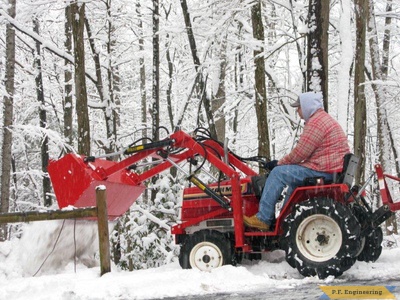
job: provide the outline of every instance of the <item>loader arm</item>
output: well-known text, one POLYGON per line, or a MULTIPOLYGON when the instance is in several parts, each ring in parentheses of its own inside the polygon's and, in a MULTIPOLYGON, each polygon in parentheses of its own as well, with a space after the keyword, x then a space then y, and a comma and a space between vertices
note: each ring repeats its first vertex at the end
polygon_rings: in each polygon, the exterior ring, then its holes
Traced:
MULTIPOLYGON (((230 183, 233 192, 228 197, 220 194, 209 187, 193 174, 186 174, 188 180, 194 184, 212 199, 222 207, 217 212, 213 212, 212 216, 223 214, 228 211, 232 211, 236 220, 242 221, 242 203, 240 181, 241 176, 253 176, 258 174, 231 152, 225 153, 223 145, 211 139, 200 139, 192 136, 182 131, 176 131, 166 139, 140 145, 133 145, 124 150, 126 157, 119 162, 115 162, 90 156, 86 157, 74 154, 68 154, 59 160, 50 162, 48 169, 59 206, 64 209, 69 206, 80 207, 95 206, 95 188, 99 185, 106 186, 109 218, 114 219, 124 214, 145 189, 144 182, 150 179, 164 171, 176 166, 189 162, 193 163, 197 161, 196 158, 201 157, 222 172, 230 183), (146 168, 141 167, 146 158, 146 168)), ((235 232, 239 233, 238 237, 243 237, 243 226, 235 225, 235 232)), ((178 226, 181 230, 193 224, 182 223, 178 226)), ((206 214, 198 222, 211 217, 206 214)))

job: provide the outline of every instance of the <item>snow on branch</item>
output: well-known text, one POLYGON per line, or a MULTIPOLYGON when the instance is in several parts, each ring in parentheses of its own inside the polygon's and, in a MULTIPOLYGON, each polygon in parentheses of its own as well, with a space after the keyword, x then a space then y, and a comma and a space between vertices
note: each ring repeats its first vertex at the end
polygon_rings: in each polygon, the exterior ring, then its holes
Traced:
MULTIPOLYGON (((30 37, 37 42, 41 44, 42 48, 47 49, 54 54, 66 60, 74 65, 74 57, 65 51, 60 49, 54 44, 44 39, 39 35, 33 31, 27 28, 22 24, 21 24, 13 18, 7 14, 7 12, 2 8, 0 8, 0 16, 6 21, 19 31, 30 37)), ((94 77, 86 72, 86 76, 94 83, 96 83, 94 77)))
POLYGON ((143 209, 137 205, 134 208, 134 210, 136 210, 140 212, 145 215, 148 219, 157 224, 162 228, 167 229, 165 230, 170 230, 170 226, 167 225, 166 222, 163 221, 153 215, 149 212, 143 209))
POLYGON ((50 144, 52 144, 63 151, 69 151, 76 152, 71 145, 68 145, 60 135, 59 133, 53 130, 47 128, 43 128, 38 126, 26 125, 12 125, 12 129, 14 133, 21 134, 30 138, 34 140, 41 140, 45 137, 47 137, 50 144))

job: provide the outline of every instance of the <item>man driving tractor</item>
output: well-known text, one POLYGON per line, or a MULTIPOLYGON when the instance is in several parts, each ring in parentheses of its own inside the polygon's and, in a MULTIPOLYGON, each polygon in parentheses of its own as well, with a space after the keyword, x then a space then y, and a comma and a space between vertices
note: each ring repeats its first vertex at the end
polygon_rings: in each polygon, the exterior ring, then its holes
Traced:
POLYGON ((270 170, 265 184, 260 201, 259 212, 251 217, 244 216, 244 223, 247 227, 251 227, 264 231, 270 230, 272 223, 275 218, 275 206, 284 188, 288 187, 284 203, 285 204, 296 187, 302 185, 305 179, 309 177, 323 177, 325 181, 332 181, 334 174, 341 172, 343 167, 343 157, 350 151, 346 135, 338 122, 323 110, 323 100, 322 93, 308 92, 300 94, 296 102, 292 103, 291 106, 296 108, 300 118, 304 119, 305 123, 304 129, 296 146, 292 151, 281 159, 268 162, 265 167, 270 170))

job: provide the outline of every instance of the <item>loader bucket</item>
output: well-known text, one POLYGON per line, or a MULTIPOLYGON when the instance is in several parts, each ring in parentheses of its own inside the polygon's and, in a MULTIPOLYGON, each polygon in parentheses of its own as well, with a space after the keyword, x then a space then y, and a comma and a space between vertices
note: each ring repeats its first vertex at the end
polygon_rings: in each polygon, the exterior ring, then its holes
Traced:
POLYGON ((144 184, 137 184, 132 178, 132 174, 125 169, 119 170, 112 174, 108 174, 107 177, 101 176, 101 172, 117 164, 116 162, 109 161, 102 159, 97 159, 93 162, 84 162, 83 157, 75 154, 68 154, 58 160, 51 160, 48 167, 49 174, 57 200, 60 209, 70 207, 82 208, 96 206, 96 187, 103 185, 106 189, 108 216, 110 220, 117 218, 126 212, 137 198, 141 195, 145 188, 144 184))

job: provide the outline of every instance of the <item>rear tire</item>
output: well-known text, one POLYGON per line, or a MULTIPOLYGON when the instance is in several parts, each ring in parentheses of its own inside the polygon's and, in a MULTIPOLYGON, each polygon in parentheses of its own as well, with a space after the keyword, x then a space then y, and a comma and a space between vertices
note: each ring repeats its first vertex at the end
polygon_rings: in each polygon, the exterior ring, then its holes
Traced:
POLYGON ((223 265, 232 264, 234 263, 233 254, 231 243, 225 235, 217 231, 209 230, 201 230, 187 237, 180 250, 179 259, 180 266, 184 269, 189 269, 196 268, 202 271, 210 271, 223 265))
POLYGON ((282 243, 282 247, 286 253, 286 261, 293 267, 297 268, 300 273, 304 276, 317 276, 322 279, 331 276, 340 276, 354 264, 361 247, 360 232, 361 232, 360 225, 350 209, 342 204, 328 198, 315 198, 297 205, 284 221, 283 227, 285 234, 282 243))
POLYGON ((357 258, 360 261, 370 262, 374 262, 378 259, 382 252, 383 233, 382 228, 378 227, 373 229, 369 232, 369 233, 365 238, 365 243, 363 249, 360 254, 357 258))

